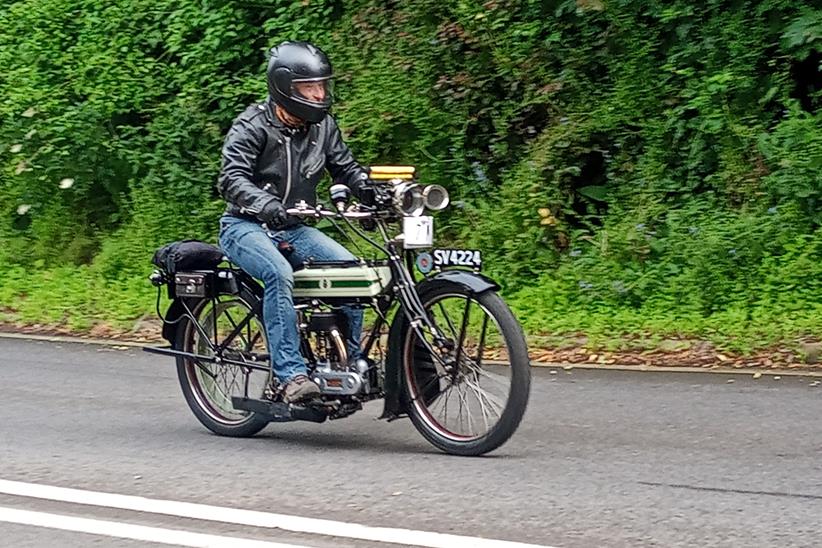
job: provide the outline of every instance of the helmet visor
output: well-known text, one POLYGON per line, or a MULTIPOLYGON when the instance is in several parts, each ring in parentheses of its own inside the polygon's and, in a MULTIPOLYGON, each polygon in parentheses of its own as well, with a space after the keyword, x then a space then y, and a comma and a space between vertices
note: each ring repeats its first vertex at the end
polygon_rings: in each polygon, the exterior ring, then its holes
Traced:
POLYGON ((330 104, 333 97, 333 80, 330 78, 322 79, 293 79, 291 86, 291 96, 311 103, 322 104, 330 104))

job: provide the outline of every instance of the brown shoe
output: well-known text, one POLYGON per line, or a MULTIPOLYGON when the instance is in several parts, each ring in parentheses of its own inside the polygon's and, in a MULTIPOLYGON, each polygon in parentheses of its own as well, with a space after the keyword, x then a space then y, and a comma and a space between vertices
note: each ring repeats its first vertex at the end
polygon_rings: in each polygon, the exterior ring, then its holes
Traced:
POLYGON ((290 380, 285 386, 283 393, 283 401, 287 403, 292 403, 302 401, 313 398, 320 395, 320 390, 318 386, 305 375, 299 374, 290 380))

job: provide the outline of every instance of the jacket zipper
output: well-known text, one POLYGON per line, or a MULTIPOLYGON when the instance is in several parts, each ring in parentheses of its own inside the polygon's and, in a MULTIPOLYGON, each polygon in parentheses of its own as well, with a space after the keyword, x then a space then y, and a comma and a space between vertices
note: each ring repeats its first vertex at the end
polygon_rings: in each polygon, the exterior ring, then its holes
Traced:
POLYGON ((292 182, 292 169, 291 146, 291 139, 289 136, 285 136, 287 159, 287 181, 286 188, 283 199, 282 204, 286 205, 290 193, 292 182))
POLYGON ((306 178, 310 178, 319 171, 323 164, 323 157, 319 156, 317 160, 313 166, 307 170, 305 174, 306 178))

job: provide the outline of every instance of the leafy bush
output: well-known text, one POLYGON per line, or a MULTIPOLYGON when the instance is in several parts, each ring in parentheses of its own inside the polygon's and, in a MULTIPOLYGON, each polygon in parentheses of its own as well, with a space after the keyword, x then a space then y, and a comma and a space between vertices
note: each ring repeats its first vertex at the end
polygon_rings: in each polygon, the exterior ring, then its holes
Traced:
MULTIPOLYGON (((191 236, 214 241, 222 203, 213 191, 222 139, 233 118, 247 103, 264 98, 265 51, 283 39, 306 39, 321 44, 332 56, 338 77, 336 113, 357 156, 367 163, 411 163, 419 166, 422 181, 443 184, 452 192, 456 206, 441 219, 441 235, 446 242, 479 247, 532 332, 678 333, 758 342, 818 334, 822 136, 819 108, 822 97, 822 11, 786 0, 627 1, 577 0, 490 0, 485 2, 336 0, 253 3, 242 0, 15 0, 0 6, 0 225, 0 261, 26 274, 0 281, 4 304, 48 290, 73 306, 50 306, 41 319, 60 321, 110 314, 111 298, 123 299, 115 315, 137 317, 154 303, 138 304, 151 250, 168 240, 191 236), (66 282, 73 293, 54 292, 56 280, 71 278, 104 290, 89 292, 66 282)), ((35 307, 20 306, 19 317, 36 318, 35 307)))

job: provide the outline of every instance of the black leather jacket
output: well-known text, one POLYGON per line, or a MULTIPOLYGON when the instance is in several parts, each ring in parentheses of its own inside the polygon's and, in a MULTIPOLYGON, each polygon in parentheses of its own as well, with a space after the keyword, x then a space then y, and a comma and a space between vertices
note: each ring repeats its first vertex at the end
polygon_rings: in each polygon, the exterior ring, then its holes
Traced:
POLYGON ((316 201, 316 186, 322 177, 324 168, 328 170, 334 181, 347 185, 356 196, 367 179, 367 173, 354 159, 349 149, 344 143, 335 120, 329 114, 319 123, 296 129, 286 126, 274 114, 274 104, 269 101, 263 104, 253 104, 235 119, 225 139, 222 151, 222 166, 218 181, 218 190, 228 203, 225 213, 245 218, 256 217, 268 202, 278 199, 288 208, 302 200, 313 205, 316 201))

